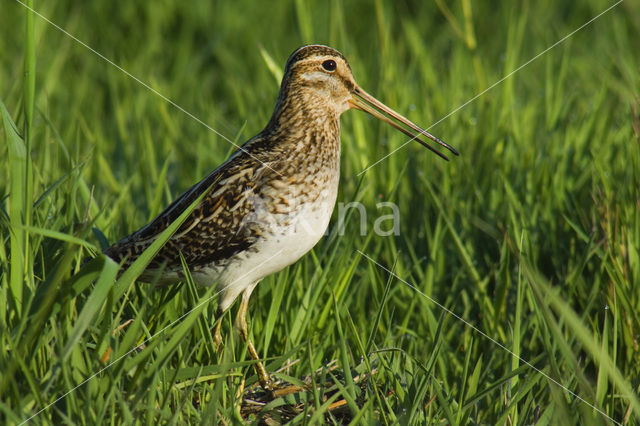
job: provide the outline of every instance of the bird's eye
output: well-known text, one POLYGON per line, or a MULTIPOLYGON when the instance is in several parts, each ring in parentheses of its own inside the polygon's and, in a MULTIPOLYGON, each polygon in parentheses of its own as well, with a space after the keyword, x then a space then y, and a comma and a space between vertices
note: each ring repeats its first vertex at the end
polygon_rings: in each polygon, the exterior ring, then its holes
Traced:
POLYGON ((322 63, 322 68, 323 66, 324 70, 332 72, 333 71, 335 71, 336 67, 337 66, 335 61, 333 60, 327 60, 322 63))

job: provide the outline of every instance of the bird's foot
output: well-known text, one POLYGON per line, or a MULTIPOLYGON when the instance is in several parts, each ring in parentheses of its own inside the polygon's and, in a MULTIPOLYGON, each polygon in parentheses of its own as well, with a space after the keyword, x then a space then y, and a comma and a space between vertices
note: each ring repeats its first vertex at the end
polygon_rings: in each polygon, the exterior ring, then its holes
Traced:
POLYGON ((276 389, 275 383, 263 365, 259 360, 255 365, 256 372, 258 376, 259 384, 260 382, 261 387, 267 391, 272 392, 276 389))

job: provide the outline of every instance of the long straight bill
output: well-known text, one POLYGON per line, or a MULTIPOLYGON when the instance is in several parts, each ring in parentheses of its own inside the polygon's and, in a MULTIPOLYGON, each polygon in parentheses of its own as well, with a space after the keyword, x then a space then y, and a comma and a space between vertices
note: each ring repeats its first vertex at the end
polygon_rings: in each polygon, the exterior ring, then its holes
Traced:
POLYGON ((418 137, 423 135, 451 151, 454 155, 460 155, 455 149, 443 141, 424 130, 406 118, 385 105, 357 86, 353 93, 354 95, 350 101, 351 106, 366 112, 379 119, 391 125, 395 128, 411 138, 411 140, 415 140, 442 158, 448 161, 448 157, 437 150, 418 137), (382 113, 384 113, 415 131, 417 134, 412 133, 401 126, 382 113))

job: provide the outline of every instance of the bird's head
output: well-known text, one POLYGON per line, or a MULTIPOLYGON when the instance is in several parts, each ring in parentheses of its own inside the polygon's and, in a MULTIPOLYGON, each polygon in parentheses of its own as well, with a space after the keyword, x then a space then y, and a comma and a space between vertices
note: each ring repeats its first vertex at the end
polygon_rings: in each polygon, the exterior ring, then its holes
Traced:
POLYGON ((345 57, 335 49, 320 45, 309 45, 300 48, 291 54, 286 64, 283 80, 283 86, 288 85, 289 95, 298 96, 306 94, 312 95, 308 102, 313 102, 333 110, 340 114, 351 107, 349 101, 352 97, 352 93, 356 85, 351 69, 345 57))
POLYGON ((290 102, 294 105, 317 109, 325 109, 338 115, 351 108, 360 109, 388 123, 445 159, 449 158, 424 142, 420 137, 425 136, 443 146, 458 156, 456 150, 410 121, 406 118, 385 105, 359 87, 354 78, 350 67, 345 57, 339 52, 333 48, 321 45, 308 45, 300 48, 292 53, 286 64, 281 87, 280 96, 281 103, 290 102), (399 122, 412 130, 411 132, 398 124, 399 122))

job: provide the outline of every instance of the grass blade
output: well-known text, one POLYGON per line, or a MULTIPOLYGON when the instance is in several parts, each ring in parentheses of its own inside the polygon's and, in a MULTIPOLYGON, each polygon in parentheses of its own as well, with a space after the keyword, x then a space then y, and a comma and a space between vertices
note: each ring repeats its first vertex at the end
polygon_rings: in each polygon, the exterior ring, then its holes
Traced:
POLYGON ((20 316, 23 306, 23 297, 25 253, 25 243, 26 233, 22 227, 25 223, 26 217, 26 202, 24 190, 26 184, 25 180, 27 158, 25 145, 17 130, 15 125, 3 102, 0 100, 0 106, 8 149, 10 170, 9 214, 11 231, 10 238, 10 248, 11 252, 10 263, 10 289, 12 307, 20 316))
POLYGON ((110 291, 118 270, 118 265, 110 259, 105 256, 103 268, 93 290, 80 313, 65 345, 62 350, 61 355, 62 362, 66 361, 72 349, 104 303, 108 292, 110 291))

